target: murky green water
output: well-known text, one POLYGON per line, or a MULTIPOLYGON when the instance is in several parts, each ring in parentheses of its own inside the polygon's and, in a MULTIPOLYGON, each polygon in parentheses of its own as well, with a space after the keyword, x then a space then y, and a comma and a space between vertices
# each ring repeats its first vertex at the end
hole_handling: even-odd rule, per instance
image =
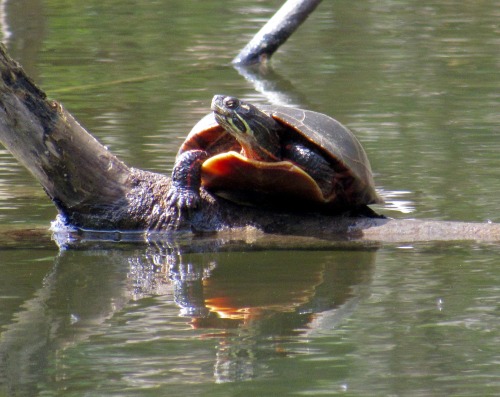
MULTIPOLYGON (((499 394, 500 244, 435 243, 351 249, 324 243, 309 249, 267 249, 256 243, 182 240, 150 244, 89 243, 62 252, 44 231, 57 212, 33 179, 4 149, 0 151, 0 395, 123 396, 191 395, 216 396, 281 395, 424 396, 491 396, 499 394)), ((12 54, 51 97, 58 99, 98 138, 130 165, 168 173, 183 136, 207 110, 213 93, 229 93, 260 103, 269 101, 291 103, 330 114, 354 130, 365 147, 374 169, 377 186, 389 202, 380 210, 391 217, 499 222, 500 170, 500 78, 500 10, 495 1, 325 1, 276 56, 266 84, 257 86, 229 66, 232 58, 281 1, 59 1, 14 0, 0 2, 2 36, 12 54)))

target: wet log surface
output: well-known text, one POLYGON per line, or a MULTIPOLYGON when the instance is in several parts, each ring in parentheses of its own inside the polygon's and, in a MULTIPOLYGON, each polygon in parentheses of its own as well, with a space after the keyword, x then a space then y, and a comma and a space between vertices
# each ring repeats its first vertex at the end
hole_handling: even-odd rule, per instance
POLYGON ((316 237, 338 240, 348 240, 400 242, 449 240, 500 241, 500 225, 494 224, 340 217, 317 214, 303 214, 283 213, 236 205, 202 191, 202 203, 198 209, 188 214, 175 214, 168 206, 166 196, 170 183, 168 176, 128 167, 95 139, 59 103, 47 99, 45 95, 24 72, 20 65, 10 58, 2 45, 0 52, 0 141, 34 176, 54 203, 67 224, 80 229, 106 231, 112 230, 158 232, 168 234, 188 231, 197 233, 218 232, 223 234, 239 230, 270 234, 316 237))

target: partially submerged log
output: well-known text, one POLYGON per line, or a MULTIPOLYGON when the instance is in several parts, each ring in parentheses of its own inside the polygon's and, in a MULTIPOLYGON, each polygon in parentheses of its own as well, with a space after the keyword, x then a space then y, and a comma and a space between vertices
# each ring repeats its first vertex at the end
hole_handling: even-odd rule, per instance
POLYGON ((233 64, 241 66, 247 66, 268 61, 274 53, 308 17, 316 8, 320 4, 321 0, 287 0, 279 10, 269 20, 233 60, 233 64))
POLYGON ((56 206, 64 222, 75 228, 105 231, 113 230, 155 232, 191 231, 198 232, 229 232, 237 230, 286 235, 327 237, 331 239, 347 239, 400 242, 404 241, 461 240, 500 241, 500 224, 475 224, 448 222, 339 217, 314 214, 279 213, 257 208, 239 206, 218 198, 202 190, 202 202, 199 208, 191 213, 177 214, 168 204, 165 197, 171 182, 168 176, 129 167, 112 154, 83 128, 59 103, 47 99, 45 95, 24 72, 20 65, 9 57, 5 48, 0 46, 0 141, 36 178, 56 206))
MULTIPOLYGON (((112 154, 83 128, 76 121, 58 102, 47 100, 45 93, 38 88, 18 64, 9 57, 3 45, 0 49, 0 70, 2 78, 0 82, 0 140, 4 145, 36 178, 57 207, 60 213, 73 225, 100 229, 113 228, 133 229, 155 227, 147 222, 152 218, 143 210, 147 208, 153 210, 155 205, 145 192, 151 186, 163 187, 169 182, 166 177, 129 168, 112 154), (138 191, 137 196, 132 192, 138 191)), ((155 190, 151 189, 151 194, 156 194, 155 190)), ((155 221, 160 222, 160 216, 155 221)))

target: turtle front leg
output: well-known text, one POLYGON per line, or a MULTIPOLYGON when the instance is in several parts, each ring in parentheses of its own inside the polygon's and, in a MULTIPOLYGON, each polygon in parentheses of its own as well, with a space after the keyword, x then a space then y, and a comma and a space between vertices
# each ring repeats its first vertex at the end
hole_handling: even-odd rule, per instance
POLYGON ((167 197, 169 209, 176 212, 180 215, 180 211, 190 210, 195 208, 200 204, 201 166, 208 156, 206 152, 201 150, 191 150, 185 152, 178 156, 172 172, 171 185, 167 197))

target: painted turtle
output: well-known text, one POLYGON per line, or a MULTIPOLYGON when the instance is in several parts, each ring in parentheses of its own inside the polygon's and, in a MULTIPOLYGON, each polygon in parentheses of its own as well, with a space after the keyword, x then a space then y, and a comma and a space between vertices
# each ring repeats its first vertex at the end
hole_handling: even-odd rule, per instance
POLYGON ((366 204, 383 203, 375 190, 370 164, 361 144, 349 130, 333 118, 317 112, 280 106, 255 106, 233 97, 217 95, 212 100, 212 111, 195 125, 180 148, 172 174, 172 186, 168 195, 169 204, 183 210, 196 207, 200 199, 199 192, 200 185, 220 196, 240 204, 263 205, 275 208, 300 210, 305 212, 314 211, 338 212, 366 208, 366 204))

